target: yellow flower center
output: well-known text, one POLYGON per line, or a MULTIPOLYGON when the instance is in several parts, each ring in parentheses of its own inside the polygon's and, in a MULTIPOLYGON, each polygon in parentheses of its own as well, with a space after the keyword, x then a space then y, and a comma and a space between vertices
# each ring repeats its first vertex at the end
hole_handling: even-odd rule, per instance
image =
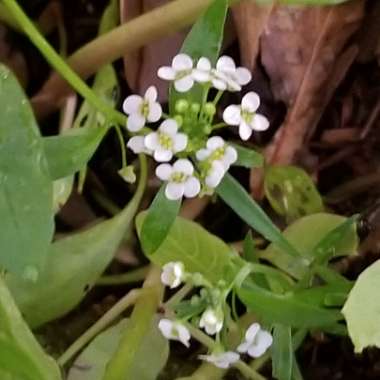
POLYGON ((149 113, 149 103, 147 101, 143 101, 143 102, 140 109, 140 113, 145 117, 147 117, 149 113))
POLYGON ((173 146, 173 142, 172 137, 164 133, 159 133, 159 143, 164 149, 168 150, 172 150, 173 146))
POLYGON ((182 183, 186 181, 187 179, 187 175, 185 173, 181 172, 174 172, 171 176, 171 182, 180 183, 182 183))

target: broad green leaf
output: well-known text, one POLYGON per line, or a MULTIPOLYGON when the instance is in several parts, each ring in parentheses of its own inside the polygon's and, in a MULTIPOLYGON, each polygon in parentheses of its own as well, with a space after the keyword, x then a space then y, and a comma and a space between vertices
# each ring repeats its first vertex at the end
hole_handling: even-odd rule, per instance
POLYGON ((380 259, 363 271, 360 275, 351 291, 342 311, 347 322, 348 331, 355 348, 355 352, 360 353, 367 347, 375 346, 380 348, 380 304, 377 297, 380 286, 380 259))
POLYGON ((216 190, 217 193, 223 200, 227 204, 249 225, 271 242, 275 244, 281 250, 292 256, 298 257, 299 254, 292 244, 290 244, 286 238, 284 238, 280 230, 273 223, 270 219, 255 201, 250 196, 240 184, 231 175, 226 174, 221 183, 216 190))
POLYGON ((163 185, 151 204, 141 230, 140 239, 142 247, 146 255, 152 255, 161 246, 167 235, 178 214, 181 204, 180 200, 174 201, 167 198, 165 194, 165 185, 163 185))
MULTIPOLYGON (((221 48, 223 37, 224 27, 228 6, 228 0, 215 0, 203 15, 198 20, 194 25, 190 32, 187 36, 182 47, 181 52, 190 55, 195 61, 201 57, 206 57, 210 60, 212 64, 216 63, 221 48)), ((171 112, 174 112, 175 103, 178 99, 186 97, 189 101, 193 102, 202 103, 202 87, 199 85, 195 85, 192 90, 185 94, 178 93, 172 87, 170 93, 170 100, 169 98, 171 112)))
POLYGON ((52 184, 47 167, 42 140, 31 108, 28 101, 13 74, 4 66, 0 65, 0 102, 2 109, 0 124, 0 208, 1 219, 0 240, 0 268, 22 275, 36 277, 46 261, 47 250, 52 238, 54 227, 52 204, 52 184))
MULTIPOLYGON (((337 215, 325 213, 319 213, 301 218, 292 224, 283 232, 284 236, 300 253, 303 259, 298 259, 293 257, 277 247, 273 244, 269 245, 268 247, 260 256, 264 259, 269 261, 276 266, 298 279, 302 277, 306 274, 308 267, 315 257, 315 249, 328 234, 346 222, 347 218, 337 215)), ((358 238, 355 225, 351 224, 349 229, 344 231, 340 239, 337 239, 330 249, 334 251, 334 257, 345 255, 352 255, 356 254, 358 245, 358 238)))
MULTIPOLYGON (((171 261, 182 261, 187 271, 193 273, 200 273, 211 282, 215 284, 221 279, 229 283, 233 281, 239 271, 243 267, 244 262, 238 255, 234 253, 230 247, 217 237, 211 234, 198 224, 180 217, 177 217, 164 241, 156 251, 147 255, 150 260, 158 266, 162 266, 171 261)), ((138 215, 136 219, 137 231, 140 236, 146 215, 146 211, 138 215)))
POLYGON ((241 145, 235 144, 231 144, 236 150, 238 154, 238 158, 237 161, 232 165, 236 166, 240 166, 245 167, 250 169, 253 168, 257 168, 262 167, 264 163, 264 159, 263 155, 255 151, 255 150, 240 146, 241 145))
MULTIPOLYGON (((108 329, 96 337, 93 341, 82 353, 76 360, 68 375, 68 380, 102 380, 104 375, 106 366, 117 349, 122 333, 129 322, 128 320, 123 320, 116 325, 108 329)), ((169 355, 169 346, 168 342, 162 335, 157 326, 158 320, 154 319, 151 328, 147 331, 142 343, 137 353, 129 378, 139 380, 155 380, 165 365, 169 355)))
POLYGON ((294 355, 293 350, 291 328, 280 324, 275 324, 274 329, 273 335, 272 356, 272 365, 273 377, 279 380, 291 380, 292 376, 293 363, 294 355))
POLYGON ((53 359, 46 355, 32 334, 17 308, 11 295, 1 277, 0 278, 0 370, 8 376, 9 380, 61 380, 59 368, 53 359))
POLYGON ((300 168, 292 166, 272 166, 265 169, 265 177, 264 184, 265 194, 273 209, 279 214, 285 217, 290 221, 296 220, 304 216, 324 211, 322 199, 311 178, 305 171, 300 168))
POLYGON ((343 318, 338 310, 328 309, 321 307, 319 298, 313 302, 313 294, 308 295, 306 290, 301 296, 290 292, 281 295, 262 288, 251 282, 246 281, 244 285, 237 291, 239 297, 243 303, 261 319, 268 323, 277 323, 293 327, 304 328, 310 328, 328 326, 343 318))
POLYGON ((127 207, 118 215, 87 230, 59 240, 51 245, 46 267, 36 282, 21 279, 10 275, 6 277, 7 283, 18 305, 29 325, 34 328, 65 314, 75 307, 82 299, 97 280, 111 261, 115 252, 131 222, 136 211, 137 203, 132 200, 127 207))
POLYGON ((102 127, 92 128, 86 127, 88 128, 73 129, 63 135, 48 137, 44 138, 44 147, 46 156, 48 161, 49 171, 52 179, 58 179, 66 177, 82 169, 89 161, 99 145, 107 130, 107 128, 102 127))

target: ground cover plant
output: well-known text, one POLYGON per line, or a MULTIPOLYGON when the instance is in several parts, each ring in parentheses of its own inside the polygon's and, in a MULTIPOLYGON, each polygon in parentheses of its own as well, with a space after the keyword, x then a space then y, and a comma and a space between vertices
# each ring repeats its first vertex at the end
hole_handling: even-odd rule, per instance
POLYGON ((378 379, 380 332, 377 290, 380 279, 378 232, 378 163, 376 127, 379 119, 378 92, 378 20, 380 8, 376 2, 323 0, 268 2, 213 0, 155 2, 133 1, 84 1, 82 5, 52 1, 25 4, 14 0, 0 0, 0 17, 5 37, 0 42, 0 134, 0 213, 0 378, 8 380, 245 379, 378 379), (87 43, 74 40, 82 26, 87 43))

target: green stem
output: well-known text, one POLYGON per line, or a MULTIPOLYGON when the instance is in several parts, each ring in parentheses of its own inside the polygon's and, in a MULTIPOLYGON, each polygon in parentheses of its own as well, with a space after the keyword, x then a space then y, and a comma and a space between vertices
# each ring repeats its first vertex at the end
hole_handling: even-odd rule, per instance
POLYGON ((119 125, 115 125, 115 129, 118 136, 118 137, 120 144, 122 160, 122 168, 126 167, 127 165, 127 158, 126 145, 123 134, 119 125))
POLYGON ((141 268, 136 269, 123 274, 106 276, 101 277, 97 282, 96 285, 101 286, 105 286, 124 285, 136 282, 142 281, 146 276, 149 270, 149 265, 141 268))
POLYGON ((219 90, 215 97, 214 101, 213 102, 215 106, 217 105, 222 96, 224 92, 225 91, 219 90))
POLYGON ((174 306, 179 303, 182 299, 186 297, 189 292, 193 289, 193 285, 189 284, 186 284, 178 291, 163 305, 165 309, 166 308, 170 308, 174 306))
POLYGON ((8 10, 24 32, 47 60, 70 85, 83 97, 91 104, 110 119, 120 124, 125 125, 126 119, 125 115, 115 110, 102 101, 90 88, 70 67, 58 54, 41 34, 20 7, 15 0, 3 0, 3 4, 8 10))
POLYGON ((136 358, 136 354, 147 331, 150 328, 153 318, 160 303, 163 292, 163 285, 161 284, 160 277, 161 270, 153 266, 144 284, 143 289, 151 289, 151 292, 139 298, 131 315, 130 322, 126 327, 121 338, 119 345, 115 353, 107 365, 103 380, 137 380, 130 378, 130 370, 136 358))
POLYGON ((63 366, 73 357, 89 343, 92 339, 109 325, 121 315, 125 310, 136 302, 139 297, 147 294, 147 290, 138 290, 134 289, 128 293, 121 299, 108 311, 93 325, 72 344, 60 357, 57 361, 60 366, 63 366))
POLYGON ((233 366, 236 368, 248 379, 253 380, 266 380, 266 378, 254 370, 244 362, 240 360, 233 366))

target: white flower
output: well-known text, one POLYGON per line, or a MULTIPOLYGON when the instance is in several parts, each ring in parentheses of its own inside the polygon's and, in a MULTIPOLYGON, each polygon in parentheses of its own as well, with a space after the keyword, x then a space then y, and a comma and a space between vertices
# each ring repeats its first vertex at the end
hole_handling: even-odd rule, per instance
POLYGON ((196 153, 196 157, 199 161, 203 161, 207 159, 214 161, 220 161, 227 172, 228 168, 237 160, 238 156, 236 149, 226 144, 222 138, 218 136, 215 136, 208 139, 206 146, 206 148, 198 150, 196 153))
POLYGON ((168 286, 172 289, 177 287, 182 283, 184 276, 185 272, 183 263, 181 262, 169 262, 163 266, 163 268, 161 276, 161 281, 164 285, 168 286))
POLYGON ((167 119, 159 127, 157 132, 153 132, 147 135, 144 142, 145 146, 149 149, 153 151, 154 159, 158 162, 166 162, 172 160, 173 154, 182 151, 186 148, 188 140, 187 135, 182 133, 178 133, 178 126, 177 122, 173 119, 167 119))
POLYGON ((241 353, 248 353, 252 358, 257 358, 263 355, 272 344, 273 340, 272 336, 269 332, 262 329, 258 323, 255 323, 250 326, 246 332, 245 337, 245 341, 238 346, 237 350, 241 353))
POLYGON ((186 159, 179 159, 173 165, 167 164, 162 164, 157 167, 156 174, 161 180, 168 182, 165 191, 166 197, 171 200, 175 200, 179 199, 183 196, 190 198, 194 197, 200 193, 200 183, 198 179, 193 176, 194 168, 191 162, 186 159))
POLYGON ((210 82, 212 79, 212 68, 211 63, 209 59, 205 57, 201 57, 198 61, 196 68, 193 71, 192 75, 195 81, 202 83, 210 82))
POLYGON ((158 94, 156 89, 153 85, 146 90, 144 97, 138 95, 134 95, 128 96, 125 100, 123 104, 123 109, 126 114, 129 115, 127 123, 127 129, 132 132, 136 132, 142 129, 147 121, 150 122, 155 122, 160 119, 162 114, 162 110, 161 106, 157 101, 158 94))
POLYGON ((265 116, 256 113, 256 111, 259 107, 260 103, 260 99, 258 95, 254 92, 249 92, 243 97, 241 105, 234 105, 228 106, 225 110, 223 114, 223 120, 228 124, 234 126, 239 126, 239 134, 242 140, 248 140, 251 135, 253 130, 260 131, 266 130, 269 126, 269 122, 265 116))
POLYGON ((168 319, 161 319, 158 326, 161 332, 165 338, 178 341, 185 345, 187 347, 191 346, 189 342, 191 337, 189 330, 183 325, 179 322, 175 321, 174 322, 168 319))
POLYGON ((213 161, 207 171, 204 181, 207 187, 211 189, 215 189, 220 183, 224 176, 226 172, 224 167, 222 163, 219 161, 213 161))
POLYGON ((240 358, 239 354, 235 352, 228 351, 228 352, 219 353, 215 353, 210 355, 200 355, 199 357, 200 359, 208 362, 213 364, 217 367, 219 368, 226 369, 230 367, 231 365, 236 363, 240 358))
POLYGON ((205 330, 208 335, 215 335, 215 334, 220 332, 223 326, 223 322, 224 318, 223 313, 220 309, 216 310, 209 308, 204 311, 204 312, 201 317, 199 324, 200 327, 205 329, 205 330))
POLYGON ((219 90, 240 91, 242 86, 250 82, 252 76, 249 70, 243 67, 236 67, 235 63, 231 57, 223 56, 218 59, 216 66, 216 70, 212 70, 213 77, 212 82, 213 86, 219 90))
POLYGON ((127 144, 127 147, 131 149, 135 154, 145 153, 146 154, 152 154, 152 150, 148 149, 145 144, 145 136, 134 136, 130 138, 127 144))
POLYGON ((190 56, 183 54, 179 54, 173 58, 172 62, 172 66, 166 66, 159 68, 158 73, 157 73, 160 78, 165 80, 174 81, 174 85, 175 89, 179 92, 186 92, 192 88, 194 84, 194 80, 192 75, 193 71, 193 62, 190 56))

